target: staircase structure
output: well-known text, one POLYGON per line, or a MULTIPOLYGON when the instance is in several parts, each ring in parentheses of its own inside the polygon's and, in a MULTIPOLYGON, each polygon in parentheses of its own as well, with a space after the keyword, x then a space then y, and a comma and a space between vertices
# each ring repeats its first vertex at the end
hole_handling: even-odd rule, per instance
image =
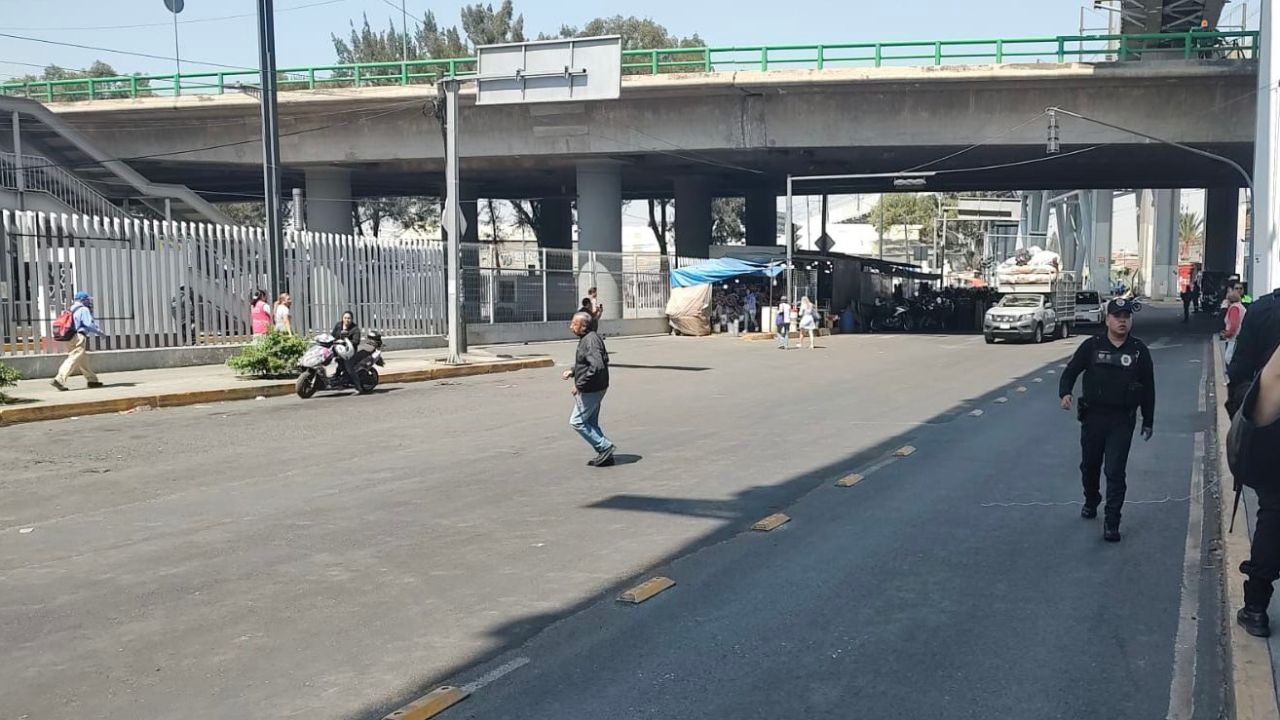
POLYGON ((226 215, 186 186, 151 182, 121 159, 111 157, 56 114, 37 101, 14 97, 0 97, 0 124, 5 124, 11 132, 0 134, 0 200, 16 194, 21 205, 28 194, 35 194, 41 201, 43 210, 65 212, 106 217, 137 217, 178 221, 198 221, 233 224, 226 215))

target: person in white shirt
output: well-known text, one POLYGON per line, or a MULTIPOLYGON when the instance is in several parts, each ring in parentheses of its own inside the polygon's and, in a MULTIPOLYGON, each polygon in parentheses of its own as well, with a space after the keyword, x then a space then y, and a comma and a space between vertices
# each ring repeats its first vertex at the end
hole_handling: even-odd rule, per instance
POLYGON ((779 349, 787 349, 792 310, 790 305, 784 298, 778 305, 775 319, 776 331, 779 349))
POLYGON ((290 293, 281 293, 276 301, 274 311, 274 325, 276 330, 283 333, 293 335, 291 320, 291 307, 292 299, 290 293))

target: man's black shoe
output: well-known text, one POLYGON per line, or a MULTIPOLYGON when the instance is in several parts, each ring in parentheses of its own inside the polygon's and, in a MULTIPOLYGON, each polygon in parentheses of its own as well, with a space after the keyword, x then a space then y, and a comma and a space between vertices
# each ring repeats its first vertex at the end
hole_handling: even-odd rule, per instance
POLYGON ((87 383, 87 388, 95 389, 104 387, 104 383, 97 381, 92 381, 87 383))
POLYGON ((60 391, 66 391, 69 389, 59 381, 55 379, 51 381, 51 385, 60 391))
POLYGON ((1256 637, 1266 638, 1270 636, 1269 618, 1265 610, 1254 610, 1247 606, 1241 608, 1237 613, 1237 621, 1245 630, 1249 634, 1256 637))
POLYGON ((1089 505, 1083 506, 1080 514, 1083 519, 1093 519, 1097 517, 1097 508, 1089 505))
POLYGON ((1121 536, 1118 523, 1107 523, 1104 527, 1103 539, 1108 542, 1118 542, 1121 540, 1121 536))
POLYGON ((592 460, 588 462, 588 465, 595 467, 611 465, 613 462, 613 456, 615 451, 615 447, 611 445, 611 446, 602 451, 592 460))

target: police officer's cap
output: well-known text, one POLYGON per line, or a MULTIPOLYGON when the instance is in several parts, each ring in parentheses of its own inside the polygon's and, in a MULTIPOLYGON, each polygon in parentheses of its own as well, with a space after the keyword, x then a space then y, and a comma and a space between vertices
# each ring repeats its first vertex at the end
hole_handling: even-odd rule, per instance
POLYGON ((1140 311, 1142 307, 1140 303, 1136 300, 1123 297, 1112 298, 1107 304, 1106 309, 1107 315, 1130 314, 1140 311))

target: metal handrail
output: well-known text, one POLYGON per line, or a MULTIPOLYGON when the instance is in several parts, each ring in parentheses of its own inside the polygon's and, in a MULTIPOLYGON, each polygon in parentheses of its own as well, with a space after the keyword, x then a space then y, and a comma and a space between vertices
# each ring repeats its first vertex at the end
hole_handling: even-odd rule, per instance
MULTIPOLYGON (((980 61, 1001 64, 1012 62, 1083 62, 1098 58, 1128 60, 1149 54, 1178 55, 1186 59, 1257 59, 1260 39, 1257 31, 1202 31, 1195 29, 1187 32, 979 39, 640 49, 622 51, 622 71, 629 75, 657 75, 676 72, 707 72, 805 67, 818 70, 841 67, 965 64, 980 61)), ((142 75, 9 83, 0 84, 0 94, 22 96, 52 102, 240 92, 243 85, 257 83, 258 69, 159 75, 142 75)), ((440 79, 467 77, 476 74, 476 57, 314 66, 278 70, 278 86, 282 91, 374 86, 430 84, 440 79)))
POLYGON ((14 153, 0 152, 0 188, 16 191, 45 193, 56 199, 79 214, 107 217, 129 217, 125 212, 91 186, 73 174, 52 164, 48 159, 38 156, 23 154, 20 170, 14 153), (18 183, 20 172, 24 182, 18 183))

